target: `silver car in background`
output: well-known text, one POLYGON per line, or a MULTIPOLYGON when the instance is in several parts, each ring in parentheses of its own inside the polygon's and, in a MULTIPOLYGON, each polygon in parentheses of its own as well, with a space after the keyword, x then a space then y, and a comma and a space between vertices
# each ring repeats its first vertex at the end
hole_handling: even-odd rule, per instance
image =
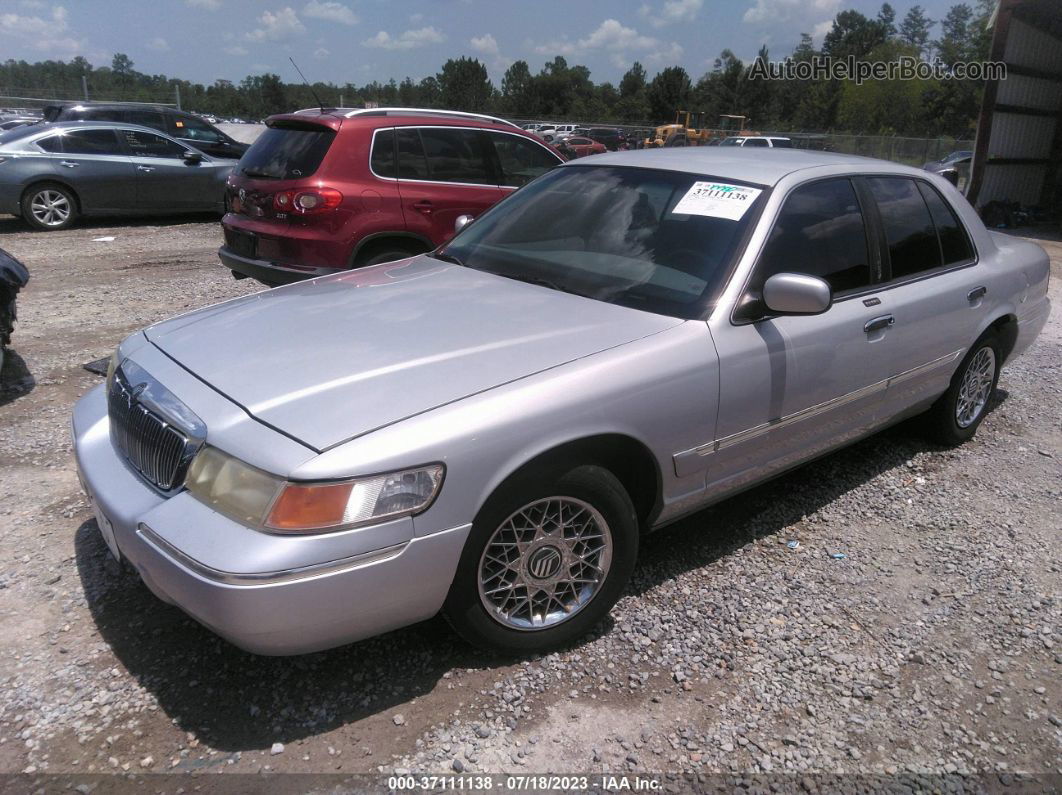
POLYGON ((231 159, 214 159, 155 130, 137 125, 106 122, 63 122, 48 124, 33 124, 0 134, 0 212, 20 216, 32 227, 50 232, 72 226, 80 216, 154 215, 223 210, 225 182, 236 162, 231 159))
POLYGON ((443 613, 462 636, 483 647, 529 653, 570 642, 596 625, 620 596, 634 567, 641 535, 906 417, 923 414, 929 432, 948 445, 969 439, 985 416, 1001 365, 1028 347, 1048 318, 1048 257, 1037 245, 987 232, 968 203, 947 182, 920 170, 867 159, 801 151, 677 148, 601 155, 549 171, 464 227, 450 243, 430 254, 283 287, 178 316, 130 336, 116 349, 106 385, 91 390, 74 408, 73 430, 79 470, 110 552, 129 561, 152 591, 239 646, 263 654, 292 654, 339 645, 443 613))

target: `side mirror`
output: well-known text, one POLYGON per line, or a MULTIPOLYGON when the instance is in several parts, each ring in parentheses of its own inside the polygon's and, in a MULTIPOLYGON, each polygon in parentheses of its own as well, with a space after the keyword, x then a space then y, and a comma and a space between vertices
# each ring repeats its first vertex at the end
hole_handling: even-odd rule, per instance
POLYGON ((189 150, 187 150, 182 154, 182 158, 187 165, 195 165, 201 163, 203 159, 203 155, 201 153, 189 150))
POLYGON ((464 214, 457 217, 455 221, 454 228, 455 234, 459 232, 474 221, 474 216, 468 214, 464 214))
POLYGON ((811 315, 820 314, 829 309, 832 303, 832 291, 828 283, 822 279, 811 275, 794 273, 778 273, 768 278, 764 285, 762 293, 764 303, 771 312, 783 315, 811 315))

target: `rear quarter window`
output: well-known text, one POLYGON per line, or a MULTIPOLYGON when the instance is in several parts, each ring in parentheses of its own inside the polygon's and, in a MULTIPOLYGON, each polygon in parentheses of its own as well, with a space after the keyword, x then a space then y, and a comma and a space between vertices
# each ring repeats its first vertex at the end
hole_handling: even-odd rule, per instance
POLYGON ((269 128, 256 140, 242 157, 237 168, 240 174, 254 178, 281 179, 300 179, 314 174, 331 146, 336 134, 332 129, 318 125, 279 125, 269 128))

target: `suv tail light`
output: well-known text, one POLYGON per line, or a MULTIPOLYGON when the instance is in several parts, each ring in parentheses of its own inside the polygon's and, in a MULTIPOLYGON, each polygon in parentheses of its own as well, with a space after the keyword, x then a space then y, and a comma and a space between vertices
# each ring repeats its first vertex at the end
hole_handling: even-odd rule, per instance
POLYGON ((276 212, 291 212, 301 215, 316 214, 333 210, 338 207, 343 198, 342 194, 337 190, 330 188, 318 188, 314 189, 298 189, 277 192, 274 196, 273 207, 276 212))

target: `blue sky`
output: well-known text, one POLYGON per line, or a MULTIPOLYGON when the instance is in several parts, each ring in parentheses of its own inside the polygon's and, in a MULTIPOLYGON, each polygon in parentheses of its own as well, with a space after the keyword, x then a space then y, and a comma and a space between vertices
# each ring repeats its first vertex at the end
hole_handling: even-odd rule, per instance
MULTIPOLYGON (((557 53, 589 68, 595 81, 617 81, 633 61, 640 60, 651 75, 668 64, 682 65, 696 80, 725 47, 748 61, 765 42, 776 59, 792 51, 802 32, 813 33, 818 44, 837 11, 850 8, 875 16, 882 0, 429 0, 64 0, 0 0, 0 57, 32 61, 86 56, 94 65, 108 65, 113 52, 126 52, 140 71, 180 77, 204 83, 272 70, 290 82, 296 79, 287 59, 292 54, 310 80, 360 83, 433 75, 447 58, 468 55, 485 62, 496 84, 510 62, 526 59, 534 72, 557 53)), ((932 19, 941 19, 951 2, 947 0, 920 0, 932 19)), ((899 20, 912 4, 894 2, 899 20)))

